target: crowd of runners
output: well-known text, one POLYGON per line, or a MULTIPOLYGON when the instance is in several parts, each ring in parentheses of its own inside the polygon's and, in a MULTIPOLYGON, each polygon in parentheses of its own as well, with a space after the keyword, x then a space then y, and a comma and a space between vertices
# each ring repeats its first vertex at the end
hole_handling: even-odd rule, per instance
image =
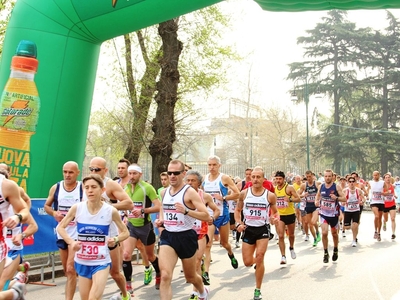
MULTIPOLYGON (((154 288, 160 291, 160 299, 174 299, 171 283, 178 258, 182 263, 182 271, 187 282, 193 284, 193 290, 188 299, 209 300, 212 283, 212 247, 215 240, 227 251, 227 259, 233 268, 237 270, 239 263, 233 252, 230 237, 234 239, 234 247, 242 249, 242 261, 245 266, 254 268, 255 278, 254 300, 262 299, 261 290, 265 271, 264 258, 269 242, 276 239, 281 253, 280 265, 287 265, 287 255, 296 260, 295 242, 295 229, 301 230, 305 241, 316 247, 320 241, 323 247, 322 262, 337 261, 339 257, 338 243, 340 235, 344 237, 348 234, 352 236, 351 247, 357 247, 358 240, 357 235, 363 208, 368 204, 374 215, 374 224, 368 225, 371 229, 371 237, 380 243, 382 231, 388 231, 392 240, 396 239, 396 215, 400 194, 400 180, 389 173, 381 175, 378 171, 374 171, 370 180, 362 180, 356 172, 341 176, 328 169, 316 176, 311 170, 297 176, 277 170, 268 178, 261 167, 247 168, 244 172, 245 178, 233 177, 220 172, 221 162, 218 156, 210 156, 207 162, 208 174, 201 174, 180 160, 171 160, 166 171, 160 174, 162 186, 157 192, 152 185, 143 180, 141 167, 122 158, 118 164, 118 178, 108 179, 107 161, 100 157, 91 159, 89 169, 91 174, 79 181, 80 170, 77 162, 69 161, 62 166, 63 180, 54 184, 50 189, 44 208, 58 223, 56 242, 66 277, 65 300, 72 300, 78 284, 81 299, 102 299, 107 280, 110 274, 121 291, 110 298, 127 300, 134 296, 132 253, 137 248, 140 252, 144 267, 144 285, 150 285, 154 278, 154 288), (333 243, 330 256, 329 236, 333 243)), ((29 263, 23 260, 23 250, 22 241, 36 232, 38 227, 30 212, 30 197, 12 181, 8 179, 9 167, 0 163, 0 205, 3 233, 0 237, 0 285, 3 290, 0 294, 0 300, 25 299, 29 263)))

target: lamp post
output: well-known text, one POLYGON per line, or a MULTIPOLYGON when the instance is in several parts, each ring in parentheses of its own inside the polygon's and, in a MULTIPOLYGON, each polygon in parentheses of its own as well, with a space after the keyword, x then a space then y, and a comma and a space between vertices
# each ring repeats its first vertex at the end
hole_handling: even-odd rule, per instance
MULTIPOLYGON (((306 144, 307 164, 307 170, 310 170, 310 154, 309 135, 309 130, 308 111, 309 100, 308 85, 308 79, 306 75, 303 79, 304 79, 304 91, 303 89, 304 100, 306 108, 306 144)), ((298 101, 298 97, 297 97, 295 89, 294 89, 292 93, 291 100, 294 101, 298 101)), ((298 80, 298 79, 294 82, 295 85, 298 80)))
MULTIPOLYGON (((249 139, 249 136, 250 136, 250 167, 253 167, 253 125, 251 122, 250 127, 250 133, 248 137, 248 133, 246 131, 245 138, 246 140, 249 139)), ((258 134, 257 131, 254 138, 258 138, 258 134)))

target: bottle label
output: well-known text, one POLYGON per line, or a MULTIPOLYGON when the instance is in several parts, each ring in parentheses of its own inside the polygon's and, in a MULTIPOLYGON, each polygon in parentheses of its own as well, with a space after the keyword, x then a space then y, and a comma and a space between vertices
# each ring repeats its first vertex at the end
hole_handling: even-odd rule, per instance
POLYGON ((31 132, 35 132, 39 114, 40 108, 40 100, 38 96, 25 94, 14 92, 7 91, 3 91, 1 99, 0 108, 0 126, 6 128, 10 130, 21 130, 31 132))

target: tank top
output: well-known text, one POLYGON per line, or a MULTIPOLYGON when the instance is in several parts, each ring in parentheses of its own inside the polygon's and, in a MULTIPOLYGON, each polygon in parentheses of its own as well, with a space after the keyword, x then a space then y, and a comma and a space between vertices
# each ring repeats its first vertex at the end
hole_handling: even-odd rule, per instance
POLYGON ((384 200, 383 199, 382 194, 384 183, 385 182, 380 180, 377 182, 373 180, 369 181, 371 195, 370 204, 384 204, 384 200))
POLYGON ((279 215, 290 215, 295 214, 294 202, 285 201, 285 197, 289 197, 289 196, 286 192, 286 188, 288 185, 288 183, 285 183, 283 188, 281 189, 280 190, 277 186, 275 189, 275 193, 277 197, 276 206, 279 213, 279 215))
POLYGON ((345 212, 351 212, 360 211, 360 207, 359 203, 360 197, 360 190, 356 188, 353 193, 350 189, 346 189, 346 196, 347 202, 346 200, 346 205, 344 206, 345 212))
POLYGON ((333 194, 338 195, 336 188, 336 184, 334 182, 328 189, 324 183, 321 184, 320 192, 321 196, 320 203, 320 207, 319 214, 328 217, 333 217, 338 216, 340 208, 338 202, 338 200, 335 200, 331 199, 330 195, 333 194))
POLYGON ((98 212, 94 215, 91 214, 88 209, 88 204, 86 201, 78 204, 75 218, 77 225, 77 240, 82 243, 80 250, 75 253, 75 262, 88 266, 103 265, 111 262, 108 245, 107 244, 110 228, 112 221, 112 206, 108 205, 104 203, 98 212))
MULTIPOLYGON (((65 216, 73 205, 82 201, 82 183, 78 180, 76 187, 71 191, 66 191, 64 187, 64 181, 59 181, 57 185, 54 195, 54 207, 59 211, 65 216)), ((66 228, 66 231, 71 238, 75 240, 77 238, 76 227, 76 223, 73 219, 66 228)), ((57 238, 62 240, 62 237, 57 233, 57 238)))
POLYGON ((0 226, 2 233, 0 236, 0 241, 4 241, 5 237, 7 233, 7 228, 2 226, 3 221, 9 217, 9 207, 10 205, 7 199, 3 196, 2 187, 3 180, 5 179, 5 176, 1 174, 0 175, 0 226))
POLYGON ((385 208, 389 208, 396 205, 394 195, 394 186, 392 185, 390 185, 389 190, 390 194, 383 196, 384 202, 384 206, 385 208))
POLYGON ((265 189, 261 196, 256 196, 252 194, 251 188, 248 188, 244 202, 243 212, 244 218, 244 222, 247 226, 258 227, 264 226, 265 224, 269 224, 269 216, 270 204, 268 200, 268 193, 269 191, 265 189))
MULTIPOLYGON (((220 211, 220 217, 229 213, 227 201, 214 199, 213 194, 219 194, 222 196, 226 196, 228 192, 228 188, 225 187, 221 182, 223 174, 221 172, 218 177, 215 180, 211 181, 209 179, 210 174, 207 174, 203 183, 203 188, 206 193, 210 194, 213 198, 213 200, 220 211)), ((213 211, 209 208, 207 208, 208 212, 209 212, 210 216, 213 216, 213 211)))
MULTIPOLYGON (((195 221, 192 229, 195 230, 198 235, 207 234, 208 230, 208 222, 195 219, 195 221)), ((204 192, 200 189, 199 188, 198 193, 204 204, 204 192)))
POLYGON ((308 185, 308 182, 306 182, 305 192, 309 193, 308 194, 305 198, 307 208, 315 208, 315 199, 318 189, 314 181, 312 185, 308 185))
POLYGON ((189 230, 193 228, 196 219, 188 215, 184 215, 183 213, 177 211, 175 207, 175 203, 180 203, 189 209, 185 204, 183 200, 186 192, 188 188, 192 188, 188 185, 184 185, 180 191, 173 195, 170 194, 171 187, 168 187, 165 192, 162 201, 164 224, 165 229, 170 232, 180 232, 189 230))
MULTIPOLYGON (((12 240, 13 236, 15 236, 21 233, 22 233, 22 225, 20 224, 13 229, 8 229, 7 227, 6 239, 5 239, 8 249, 8 251, 15 250, 22 250, 23 248, 23 244, 21 241, 21 245, 17 246, 18 245, 13 244, 12 240)), ((10 204, 9 209, 9 215, 13 215, 14 213, 13 207, 10 204)))

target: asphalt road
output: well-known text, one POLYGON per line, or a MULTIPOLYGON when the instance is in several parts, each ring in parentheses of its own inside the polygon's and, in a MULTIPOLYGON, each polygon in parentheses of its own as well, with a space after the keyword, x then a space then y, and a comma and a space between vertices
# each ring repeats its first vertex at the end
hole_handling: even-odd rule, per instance
MULTIPOLYGON (((340 299, 365 300, 389 300, 400 299, 400 252, 399 241, 391 241, 390 220, 388 224, 389 231, 382 232, 382 241, 378 242, 373 239, 373 216, 371 212, 364 212, 361 221, 358 247, 351 247, 351 232, 347 232, 347 238, 340 237, 339 252, 339 258, 336 262, 322 263, 323 253, 322 242, 316 247, 312 247, 312 241, 304 242, 301 231, 296 231, 295 250, 298 258, 292 260, 287 250, 288 263, 284 266, 280 265, 280 253, 275 240, 271 240, 265 258, 266 269, 262 289, 263 299, 278 300, 299 300, 303 299, 312 300, 336 300, 340 299)), ((235 270, 231 266, 225 250, 215 243, 212 252, 213 261, 210 269, 211 289, 211 299, 239 299, 244 300, 253 299, 254 283, 254 269, 243 267, 241 255, 241 248, 233 250, 239 262, 239 268, 235 270)), ((56 286, 28 285, 28 293, 25 299, 45 299, 60 300, 64 299, 65 278, 56 278, 56 286)), ((134 265, 134 279, 135 299, 152 300, 159 298, 159 292, 154 287, 154 281, 148 286, 143 286, 143 266, 134 265)), ((188 300, 191 290, 191 286, 185 283, 179 261, 172 280, 173 299, 188 300)), ((103 299, 107 299, 117 292, 117 287, 111 278, 107 284, 103 299)), ((330 237, 330 255, 332 255, 332 241, 330 237)), ((78 290, 73 299, 80 299, 78 290)))

